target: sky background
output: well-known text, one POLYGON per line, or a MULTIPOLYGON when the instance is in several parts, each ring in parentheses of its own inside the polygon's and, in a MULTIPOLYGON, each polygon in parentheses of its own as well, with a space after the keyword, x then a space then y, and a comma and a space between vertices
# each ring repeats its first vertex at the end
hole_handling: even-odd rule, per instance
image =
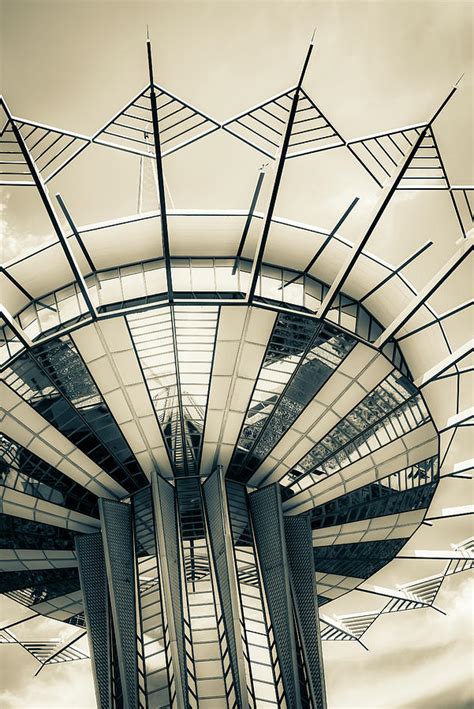
MULTIPOLYGON (((316 25, 316 45, 304 88, 347 138, 426 120, 464 71, 462 86, 437 122, 437 136, 452 184, 472 184, 473 56, 473 2, 313 2, 101 2, 4 0, 1 4, 2 89, 14 115, 91 135, 147 83, 145 41, 147 23, 153 44, 156 82, 221 121, 295 84, 313 29, 316 25)), ((354 643, 324 643, 330 708, 349 709, 356 707, 454 708, 473 706, 472 665, 472 581, 462 574, 447 580, 437 601, 448 613, 446 617, 429 609, 385 616, 365 635, 370 653, 354 643)), ((198 142, 165 161, 166 176, 176 208, 248 208, 262 156, 221 133, 198 142)), ((370 204, 378 192, 353 161, 325 154, 289 161, 276 210, 277 215, 330 228, 356 194, 370 204)), ((137 207, 138 158, 97 146, 86 151, 51 183, 53 191, 61 191, 78 225, 133 214, 137 207)), ((423 269, 408 269, 408 277, 423 284, 454 251, 459 234, 444 195, 419 194, 416 201, 406 193, 399 194, 370 246, 371 251, 396 264, 429 237, 436 243, 424 258, 423 269)), ((94 699, 89 662, 47 668, 33 681, 37 663, 18 647, 1 646, 2 707, 94 707, 94 699)), ((10 259, 51 240, 50 228, 33 189, 4 189, 1 200, 4 259, 10 259)), ((419 529, 408 548, 446 549, 473 533, 465 520, 447 520, 419 529)), ((440 572, 443 562, 392 562, 373 582, 389 586, 440 572)), ((469 481, 445 481, 435 501, 438 507, 461 504, 471 496, 469 481)), ((23 626, 20 637, 57 637, 72 630, 61 624, 43 620, 23 626)), ((375 598, 356 592, 334 604, 330 614, 376 608, 375 598)), ((7 599, 1 603, 4 623, 18 618, 27 611, 7 599)), ((349 239, 358 219, 344 230, 349 239)))

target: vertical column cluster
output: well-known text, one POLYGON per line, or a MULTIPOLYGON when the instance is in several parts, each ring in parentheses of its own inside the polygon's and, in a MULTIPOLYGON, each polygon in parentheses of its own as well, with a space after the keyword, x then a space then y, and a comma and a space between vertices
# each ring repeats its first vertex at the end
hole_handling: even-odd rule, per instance
POLYGON ((151 488, 145 488, 133 497, 133 514, 135 551, 137 596, 139 611, 139 625, 143 648, 143 657, 146 680, 146 692, 149 703, 154 706, 165 706, 171 704, 171 698, 176 695, 176 688, 170 650, 170 635, 163 597, 167 590, 162 588, 163 582, 163 575, 160 570, 160 563, 155 532, 155 518, 153 509, 151 488))
POLYGON ((228 688, 225 679, 226 635, 222 626, 222 612, 211 574, 210 555, 202 495, 201 482, 198 477, 178 478, 175 485, 177 502, 179 531, 188 615, 186 622, 186 630, 190 639, 190 651, 193 657, 199 707, 216 709, 234 705, 229 703, 228 688))
MULTIPOLYGON (((283 519, 281 489, 277 483, 250 494, 249 499, 254 534, 265 595, 267 610, 274 638, 274 643, 280 666, 284 697, 287 706, 326 708, 326 699, 313 556, 310 521, 307 515, 283 519)), ((279 690, 280 677, 277 677, 277 690, 279 690)), ((279 692, 279 702, 283 698, 279 692)))
POLYGON ((280 490, 276 484, 249 494, 244 484, 225 479, 221 466, 203 483, 198 476, 177 478, 173 484, 154 474, 151 486, 135 494, 129 502, 100 500, 101 533, 80 536, 76 546, 99 707, 124 707, 125 709, 167 707, 199 709, 292 707, 326 707, 310 525, 307 515, 283 519, 280 490))

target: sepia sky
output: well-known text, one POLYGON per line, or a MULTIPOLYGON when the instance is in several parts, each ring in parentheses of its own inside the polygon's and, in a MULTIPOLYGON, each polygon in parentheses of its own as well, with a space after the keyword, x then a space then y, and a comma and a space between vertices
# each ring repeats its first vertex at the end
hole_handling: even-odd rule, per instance
MULTIPOLYGON (((147 83, 145 41, 147 24, 153 44, 155 81, 218 120, 224 120, 295 84, 314 26, 317 42, 304 88, 344 135, 350 138, 426 120, 465 71, 461 87, 438 121, 437 136, 453 184, 473 184, 473 2, 445 1, 280 1, 153 2, 102 0, 0 0, 2 91, 14 115, 91 135, 147 83)), ((398 709, 454 709, 473 706, 472 658, 472 580, 461 574, 446 581, 437 602, 448 613, 447 617, 430 610, 385 615, 366 635, 369 653, 355 643, 324 643, 329 709, 398 709)), ((227 135, 216 135, 197 143, 164 161, 169 189, 176 208, 247 209, 262 156, 227 135)), ((52 189, 62 192, 77 224, 87 224, 135 213, 138 187, 138 158, 105 148, 92 147, 54 180, 52 189)), ((330 228, 356 193, 369 202, 377 195, 371 182, 352 165, 322 155, 318 163, 308 158, 290 161, 276 211, 277 215, 330 228)), ((51 707, 91 709, 95 706, 89 662, 47 668, 34 680, 37 663, 19 648, 0 646, 0 707, 51 707)), ((398 197, 397 211, 390 211, 371 250, 396 263, 430 237, 436 244, 426 258, 422 282, 453 254, 458 236, 448 205, 426 193, 415 203, 404 193, 398 197), (407 224, 417 226, 407 239, 407 224)), ((50 227, 33 190, 5 188, 0 199, 4 260, 11 259, 51 240, 50 227)), ((465 520, 447 520, 419 530, 407 548, 446 549, 473 533, 465 520)), ((388 586, 441 572, 442 562, 392 562, 373 582, 388 586)), ((439 507, 465 503, 471 493, 468 481, 450 480, 436 498, 439 507)), ((373 598, 357 593, 339 600, 330 614, 372 609, 373 598)), ((61 624, 43 619, 30 627, 37 637, 72 631, 61 624)), ((2 602, 2 624, 28 613, 10 600, 2 602)), ((409 276, 416 282, 418 275, 413 269, 409 276)), ((28 623, 21 632, 27 637, 28 623)))

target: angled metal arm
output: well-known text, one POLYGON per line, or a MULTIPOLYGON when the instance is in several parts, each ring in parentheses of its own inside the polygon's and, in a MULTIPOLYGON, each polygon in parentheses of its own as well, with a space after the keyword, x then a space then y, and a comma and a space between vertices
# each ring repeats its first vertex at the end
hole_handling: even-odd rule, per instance
POLYGON ((89 297, 86 284, 82 277, 62 231, 62 229, 43 180, 32 158, 21 133, 12 117, 7 105, 3 103, 4 109, 8 117, 16 140, 19 146, 29 170, 32 176, 41 199, 46 210, 54 230, 62 246, 67 259, 80 288, 89 311, 94 319, 97 317, 95 309, 89 297))
POLYGON ((169 238, 166 207, 165 185, 162 162, 157 101, 154 83, 151 44, 150 40, 147 40, 147 52, 150 86, 150 95, 155 153, 158 182, 158 188, 160 204, 160 212, 163 254, 166 273, 168 298, 170 302, 173 302, 173 293, 169 238))
POLYGON ((419 294, 413 300, 392 322, 382 333, 374 345, 379 349, 384 346, 387 340, 395 336, 399 331, 411 318, 418 309, 424 305, 434 292, 438 289, 472 252, 474 248, 473 240, 463 239, 461 247, 419 294))
MULTIPOLYGON (((66 641, 58 647, 58 649, 54 652, 43 662, 42 661, 39 668, 36 672, 34 676, 37 676, 45 666, 51 663, 53 659, 72 646, 76 642, 87 634, 87 631, 78 631, 71 639, 66 641)), ((89 659, 85 654, 83 658, 76 658, 79 659, 89 659)))
POLYGON ((432 124, 458 88, 455 85, 421 132, 391 182, 384 188, 385 194, 382 193, 381 201, 368 227, 362 237, 352 250, 346 262, 342 266, 333 283, 316 314, 319 319, 325 318, 339 294, 359 256, 362 252, 390 202, 404 176, 414 156, 424 139, 432 124))
POLYGON ((14 334, 25 348, 30 349, 33 343, 29 337, 24 331, 16 320, 12 316, 9 312, 4 306, 0 305, 0 315, 5 321, 6 325, 10 327, 14 334))
POLYGON ((265 177, 264 166, 260 169, 257 182, 251 204, 244 228, 238 248, 232 271, 232 275, 235 275, 240 261, 240 259, 250 227, 257 202, 260 192, 264 177, 265 177))
POLYGON ((357 196, 345 211, 334 227, 328 235, 314 256, 305 268, 303 272, 290 280, 279 288, 280 290, 285 287, 292 284, 297 281, 303 276, 307 275, 316 262, 328 245, 359 200, 357 196))
POLYGON ((297 108, 301 87, 304 77, 313 49, 313 38, 308 49, 301 74, 292 101, 291 107, 277 166, 268 208, 266 213, 263 227, 252 269, 249 289, 247 298, 250 303, 253 300, 271 224, 273 213, 278 195, 285 162, 287 155, 297 108))
POLYGON ((433 245, 433 242, 430 240, 426 242, 411 255, 406 259, 395 269, 390 273, 362 297, 358 302, 361 303, 370 297, 396 275, 397 275, 417 258, 433 245))
POLYGON ((474 341, 472 340, 467 342, 453 352, 447 357, 438 363, 437 365, 426 372, 413 383, 420 389, 437 379, 445 372, 470 354, 474 352, 474 341))
MULTIPOLYGON (((27 298, 32 301, 36 299, 23 287, 21 283, 10 274, 4 266, 0 266, 0 273, 3 273, 16 288, 27 298)), ((53 306, 47 304, 37 299, 37 304, 43 307, 52 311, 57 312, 57 309, 53 306)))
MULTIPOLYGON (((67 238, 63 235, 62 230, 59 230, 58 237, 69 265, 78 284, 89 311, 93 319, 97 319, 97 312, 90 298, 86 284, 73 253, 69 245, 67 238)), ((56 194, 56 198, 65 215, 69 216, 61 197, 60 194, 56 194)))
POLYGON ((94 272, 96 269, 91 257, 87 250, 80 234, 74 223, 70 214, 59 192, 56 197, 66 219, 77 241, 86 260, 91 271, 94 272))

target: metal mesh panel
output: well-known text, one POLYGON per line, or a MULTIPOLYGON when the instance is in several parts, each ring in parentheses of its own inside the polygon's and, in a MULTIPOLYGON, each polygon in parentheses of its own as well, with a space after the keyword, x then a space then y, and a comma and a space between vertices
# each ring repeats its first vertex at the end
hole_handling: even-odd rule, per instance
POLYGON ((108 709, 111 701, 111 659, 108 596, 104 554, 101 533, 84 535, 76 539, 76 548, 86 621, 88 632, 96 691, 97 701, 101 708, 108 709))
POLYGON ((125 706, 134 707, 138 706, 137 651, 137 637, 134 580, 134 566, 131 515, 131 506, 123 503, 101 499, 100 507, 106 567, 114 628, 117 644, 117 652, 125 706))
POLYGON ((264 585, 284 684, 287 703, 289 707, 298 707, 300 702, 298 670, 297 666, 292 607, 290 595, 289 576, 284 537, 280 490, 277 485, 272 485, 251 494, 249 498, 255 536, 264 585))
POLYGON ((226 484, 226 495, 238 578, 243 620, 243 627, 249 663, 249 673, 252 679, 252 687, 257 708, 260 702, 265 702, 266 708, 277 704, 277 677, 281 675, 276 655, 272 656, 270 644, 270 630, 267 620, 263 603, 261 583, 258 570, 249 514, 246 489, 244 485, 227 479, 226 484))
POLYGON ((293 597, 296 607, 296 616, 306 667, 306 671, 309 681, 314 702, 318 708, 326 706, 322 652, 318 616, 318 611, 316 591, 311 530, 309 515, 285 517, 284 525, 288 559, 292 584, 293 597))
POLYGON ((155 530, 150 487, 134 495, 133 499, 135 542, 137 558, 138 592, 142 637, 147 700, 150 706, 166 706, 171 704, 170 693, 171 679, 168 672, 169 662, 168 642, 161 593, 161 583, 155 541, 155 530))
POLYGON ((160 548, 162 563, 166 565, 168 573, 169 590, 172 600, 172 611, 182 688, 184 696, 186 697, 188 685, 186 666, 187 668, 185 641, 184 614, 181 577, 179 543, 176 514, 175 493, 173 486, 157 475, 157 487, 158 493, 156 503, 159 507, 159 514, 157 518, 157 524, 161 524, 163 535, 164 549, 160 548))
POLYGON ((189 622, 187 626, 187 636, 190 641, 188 651, 193 658, 193 665, 195 672, 198 701, 205 704, 209 701, 220 702, 220 706, 226 706, 227 702, 222 657, 227 650, 226 643, 226 636, 217 593, 213 587, 212 578, 209 572, 204 577, 200 569, 205 563, 210 570, 210 553, 207 542, 200 479, 195 477, 182 478, 176 480, 178 511, 182 553, 185 567, 189 570, 186 575, 186 599, 189 615, 189 622), (198 574, 195 573, 196 561, 199 561, 198 574))
POLYGON ((240 676, 244 669, 242 665, 243 661, 242 649, 239 645, 240 637, 236 635, 235 618, 240 618, 241 614, 238 605, 237 588, 232 589, 231 585, 236 580, 231 578, 229 565, 234 563, 233 559, 228 557, 224 526, 224 503, 221 484, 221 473, 218 468, 207 480, 203 486, 204 498, 211 547, 226 635, 234 686, 239 706, 243 703, 242 693, 245 689, 245 678, 240 676))

